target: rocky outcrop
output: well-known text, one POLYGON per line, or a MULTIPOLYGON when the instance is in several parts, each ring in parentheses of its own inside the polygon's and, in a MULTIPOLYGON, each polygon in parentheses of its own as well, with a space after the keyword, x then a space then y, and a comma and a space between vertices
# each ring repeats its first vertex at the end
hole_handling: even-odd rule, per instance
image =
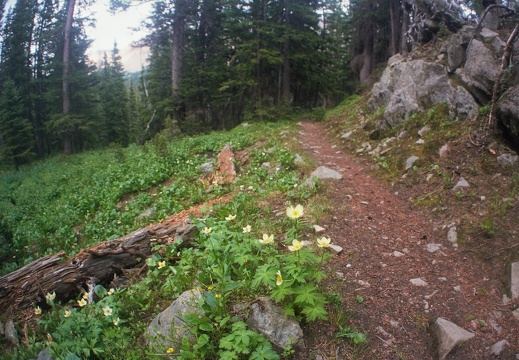
POLYGON ((437 104, 444 103, 448 104, 449 118, 460 120, 464 120, 473 116, 477 113, 478 107, 473 98, 467 90, 460 86, 453 85, 449 80, 448 74, 444 66, 423 60, 414 60, 406 61, 400 57, 390 59, 390 65, 385 70, 379 82, 373 86, 372 96, 369 100, 369 105, 372 110, 385 106, 385 110, 383 115, 386 126, 392 127, 402 122, 413 113, 426 110, 437 104))
POLYGON ((519 149, 519 85, 516 85, 507 91, 501 98, 496 107, 496 115, 500 126, 509 139, 516 150, 519 149))
POLYGON ((443 318, 437 318, 434 324, 433 330, 436 335, 438 344, 438 351, 439 359, 442 360, 446 358, 449 353, 462 344, 475 336, 476 335, 443 318))

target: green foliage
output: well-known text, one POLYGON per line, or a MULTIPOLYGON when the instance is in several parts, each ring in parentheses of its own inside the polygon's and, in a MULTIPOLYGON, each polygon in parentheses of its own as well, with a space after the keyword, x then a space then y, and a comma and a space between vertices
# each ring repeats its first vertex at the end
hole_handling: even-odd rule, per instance
POLYGON ((345 338, 350 339, 354 345, 357 345, 362 344, 367 342, 367 338, 366 338, 365 334, 356 331, 356 329, 350 326, 345 327, 341 326, 339 326, 339 330, 337 334, 336 333, 336 338, 340 338, 338 339, 345 338))
POLYGON ((480 226, 487 236, 493 236, 495 232, 494 231, 494 223, 493 219, 486 219, 481 222, 480 226))

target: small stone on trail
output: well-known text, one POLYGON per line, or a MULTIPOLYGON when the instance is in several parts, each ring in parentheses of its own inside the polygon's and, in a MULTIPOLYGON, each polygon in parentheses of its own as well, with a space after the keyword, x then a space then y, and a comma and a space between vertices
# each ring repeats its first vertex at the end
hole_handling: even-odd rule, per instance
POLYGON ((503 340, 496 342, 491 348, 491 355, 496 356, 500 356, 505 349, 509 344, 504 338, 503 340))
POLYGON ((205 173, 212 173, 213 171, 213 163, 212 161, 210 162, 205 163, 200 166, 200 170, 205 173))
POLYGON ((424 133, 430 130, 430 127, 429 126, 425 126, 423 127, 418 131, 418 135, 421 137, 422 137, 424 133))
POLYGON ((432 174, 428 174, 426 178, 427 183, 428 182, 432 179, 434 175, 432 174))
POLYGON ((410 156, 406 161, 406 165, 405 170, 409 170, 414 164, 418 159, 419 161, 419 157, 415 156, 410 156))
POLYGON ((316 233, 320 233, 326 230, 325 229, 325 228, 322 227, 318 225, 313 225, 314 230, 316 233))
POLYGON ((449 148, 450 147, 446 144, 444 145, 439 149, 438 153, 440 157, 444 157, 448 154, 449 148))
POLYGON ((426 142, 422 139, 420 139, 415 142, 415 143, 419 145, 423 144, 426 142))
POLYGON ((434 331, 437 337, 438 343, 438 347, 439 359, 441 360, 445 359, 450 352, 455 348, 460 345, 469 340, 476 335, 443 318, 440 317, 436 319, 434 331))
POLYGON ((441 248, 441 244, 434 243, 430 243, 428 244, 427 245, 427 251, 431 253, 433 253, 440 249, 441 248))
POLYGON ((453 287, 454 291, 459 292, 461 291, 461 287, 458 285, 453 287))
POLYGON ((341 135, 342 140, 343 139, 347 139, 351 136, 353 132, 351 131, 349 131, 341 135))
POLYGON ((314 177, 314 176, 320 179, 331 179, 340 180, 344 177, 338 172, 334 170, 328 168, 324 166, 319 166, 318 168, 311 173, 310 178, 314 177))
POLYGON ((339 254, 343 251, 342 247, 338 246, 339 245, 330 244, 328 247, 334 252, 337 254, 339 254))
POLYGON ((393 254, 393 256, 397 257, 401 257, 406 255, 405 254, 398 251, 394 251, 393 254))
POLYGON ((427 284, 423 279, 419 278, 413 278, 415 279, 410 279, 411 284, 413 284, 415 286, 427 286, 427 284))
POLYGON ((452 191, 456 191, 461 188, 466 188, 470 187, 469 183, 462 177, 460 177, 459 181, 457 183, 452 189, 452 191))
POLYGON ((498 162, 501 166, 506 167, 514 166, 518 163, 519 159, 519 156, 508 153, 506 153, 497 157, 498 162))
POLYGON ((301 165, 305 164, 305 162, 302 157, 298 154, 295 155, 294 163, 297 167, 297 165, 301 165))
POLYGON ((512 301, 519 299, 519 262, 515 262, 511 264, 511 284, 510 282, 511 297, 512 301))
POLYGON ((452 243, 453 246, 456 250, 458 246, 457 241, 457 231, 456 226, 452 226, 448 231, 447 238, 450 243, 452 243))

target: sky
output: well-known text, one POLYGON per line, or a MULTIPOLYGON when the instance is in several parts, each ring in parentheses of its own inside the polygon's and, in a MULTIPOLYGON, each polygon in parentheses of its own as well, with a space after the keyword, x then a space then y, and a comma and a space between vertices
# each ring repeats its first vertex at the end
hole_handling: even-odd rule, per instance
POLYGON ((148 54, 147 49, 132 48, 131 43, 137 41, 147 34, 145 31, 138 31, 130 29, 140 26, 141 21, 148 16, 151 10, 151 1, 145 3, 140 5, 131 7, 126 11, 115 14, 109 14, 108 7, 109 0, 97 0, 91 7, 92 12, 95 13, 96 24, 95 28, 87 28, 88 37, 93 40, 88 53, 90 60, 98 62, 103 58, 105 51, 109 57, 115 41, 120 51, 123 65, 126 71, 131 72, 139 71, 143 65, 145 65, 148 54))

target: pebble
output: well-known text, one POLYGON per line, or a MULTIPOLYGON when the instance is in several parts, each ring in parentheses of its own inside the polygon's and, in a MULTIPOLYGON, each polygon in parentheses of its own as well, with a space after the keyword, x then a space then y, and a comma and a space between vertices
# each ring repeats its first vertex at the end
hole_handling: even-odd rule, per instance
POLYGON ((394 251, 393 254, 393 256, 397 257, 401 257, 406 255, 405 254, 401 252, 397 251, 394 251))
POLYGON ((434 243, 430 243, 426 245, 428 246, 426 247, 428 252, 433 253, 440 249, 441 248, 441 244, 434 243))
POLYGON ((423 279, 419 278, 413 278, 415 279, 410 279, 411 284, 413 284, 415 286, 427 286, 427 284, 423 279))

